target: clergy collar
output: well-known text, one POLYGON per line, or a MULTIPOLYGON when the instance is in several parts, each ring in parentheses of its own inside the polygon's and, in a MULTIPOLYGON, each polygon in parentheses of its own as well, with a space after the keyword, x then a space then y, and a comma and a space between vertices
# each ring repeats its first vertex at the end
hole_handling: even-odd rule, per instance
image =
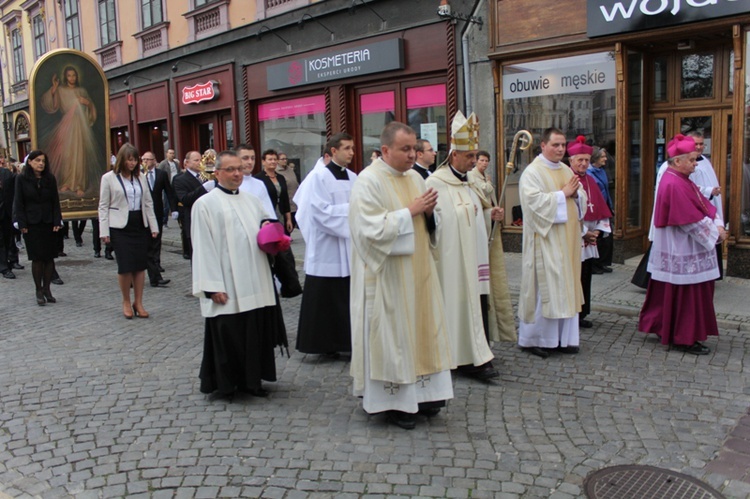
POLYGON ((421 165, 415 162, 414 167, 427 171, 428 171, 428 168, 421 165))
POLYGON ((389 165, 381 158, 380 158, 383 163, 387 168, 390 173, 396 176, 404 176, 408 173, 406 172, 402 172, 396 169, 389 165))
POLYGON ((450 169, 454 176, 460 180, 462 182, 466 182, 468 181, 466 173, 461 173, 456 170, 449 164, 450 169))
POLYGON ((696 162, 702 161, 706 159, 705 156, 701 155, 700 155, 696 158, 696 162))
POLYGON ((545 165, 552 169, 557 169, 561 168, 561 164, 558 162, 553 162, 549 160, 542 154, 541 154, 537 157, 540 159, 544 162, 545 165))
POLYGON ((240 191, 238 190, 240 189, 234 190, 230 190, 221 185, 222 184, 216 183, 216 187, 223 192, 230 195, 238 195, 240 191))
POLYGON ((346 170, 346 167, 344 166, 338 165, 335 161, 331 160, 329 163, 329 165, 334 166, 340 169, 342 172, 346 170))

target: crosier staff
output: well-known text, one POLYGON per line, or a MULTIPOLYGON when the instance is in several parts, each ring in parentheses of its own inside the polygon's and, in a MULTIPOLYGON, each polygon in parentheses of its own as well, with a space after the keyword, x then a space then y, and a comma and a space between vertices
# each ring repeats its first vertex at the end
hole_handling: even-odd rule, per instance
MULTIPOLYGON (((507 180, 509 175, 516 169, 514 161, 516 153, 520 143, 520 150, 524 151, 530 148, 533 144, 533 136, 528 130, 520 130, 514 136, 510 153, 505 168, 505 172, 502 190, 498 202, 498 206, 503 206, 504 198, 506 190, 508 184, 507 180)), ((495 238, 494 237, 497 224, 493 223, 489 239, 490 246, 495 238)))

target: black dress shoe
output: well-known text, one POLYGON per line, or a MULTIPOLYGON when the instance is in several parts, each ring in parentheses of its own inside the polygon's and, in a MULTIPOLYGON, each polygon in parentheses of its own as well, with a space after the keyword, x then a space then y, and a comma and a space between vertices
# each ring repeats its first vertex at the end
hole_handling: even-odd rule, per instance
POLYGON ((161 279, 157 281, 151 282, 151 286, 154 287, 165 287, 172 280, 168 279, 161 279))
POLYGON ((568 346, 564 347, 558 347, 556 350, 561 353, 566 354, 578 354, 580 350, 580 346, 568 346))
POLYGON ((189 255, 185 253, 184 255, 183 253, 183 258, 187 260, 190 260, 191 259, 190 255, 189 255))
POLYGON ((600 269, 605 273, 612 273, 614 269, 608 266, 604 266, 600 269))
POLYGON ((522 349, 534 355, 544 359, 548 358, 550 354, 548 350, 538 347, 523 347, 522 349))
POLYGON ((255 397, 267 398, 269 395, 269 391, 262 388, 252 388, 254 389, 249 389, 248 388, 247 393, 255 397))
POLYGON ((163 267, 159 266, 158 267, 158 271, 161 272, 165 272, 165 269, 163 267))
POLYGON ((24 268, 24 266, 17 262, 13 262, 15 263, 12 263, 12 269, 17 270, 23 270, 24 268))
POLYGON ((598 267, 593 267, 591 272, 594 274, 599 275, 604 273, 604 271, 602 268, 598 267))
POLYGON ((51 280, 51 283, 58 285, 63 285, 64 283, 61 278, 57 277, 57 278, 51 280))
POLYGON ((2 273, 3 278, 10 279, 15 279, 16 277, 14 273, 10 270, 6 270, 6 271, 2 273))
POLYGON ((680 345, 676 345, 676 348, 687 353, 695 355, 706 355, 710 353, 710 348, 698 342, 696 342, 690 346, 680 345))
POLYGON ((76 247, 83 247, 83 241, 76 241, 76 247))
POLYGON ((101 253, 100 251, 96 251, 94 254, 94 257, 97 258, 101 258, 101 253))
POLYGON ((105 259, 110 260, 114 260, 114 258, 111 252, 105 252, 105 259))
POLYGON ((437 407, 431 407, 427 408, 419 409, 418 413, 429 418, 436 416, 440 412, 441 408, 437 407))
POLYGON ((593 325, 592 321, 585 319, 580 319, 579 322, 579 327, 582 328, 591 328, 594 326, 593 325))
POLYGON ((414 429, 416 426, 416 420, 414 414, 407 413, 400 411, 392 410, 387 412, 387 421, 391 424, 393 424, 403 429, 410 430, 414 429))
POLYGON ((58 251, 58 257, 66 257, 67 255, 64 251, 60 251, 59 253, 58 251))

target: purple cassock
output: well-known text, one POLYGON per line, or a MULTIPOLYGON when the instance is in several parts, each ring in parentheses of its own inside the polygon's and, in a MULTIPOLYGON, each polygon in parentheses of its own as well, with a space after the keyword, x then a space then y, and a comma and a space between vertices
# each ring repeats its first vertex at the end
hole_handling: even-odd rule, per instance
POLYGON ((646 297, 640 316, 638 328, 642 332, 658 334, 662 344, 689 346, 704 340, 710 335, 719 335, 713 303, 714 281, 719 275, 715 246, 719 236, 716 219, 716 209, 700 192, 697 186, 685 175, 669 168, 661 179, 654 216, 655 235, 647 267, 651 275, 646 297))

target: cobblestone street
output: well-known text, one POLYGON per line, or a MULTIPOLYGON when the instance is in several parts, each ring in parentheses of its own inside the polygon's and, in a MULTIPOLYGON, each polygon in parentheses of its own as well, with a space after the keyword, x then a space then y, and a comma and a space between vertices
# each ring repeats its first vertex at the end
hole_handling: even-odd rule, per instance
MULTIPOLYGON (((388 425, 382 416, 368 416, 352 393, 348 362, 296 353, 294 347, 300 298, 283 300, 291 357, 277 356, 278 382, 264 384, 272 392, 268 400, 245 396, 229 401, 212 401, 199 392, 198 372, 203 346, 203 324, 197 300, 190 296, 190 266, 175 246, 165 246, 161 258, 169 288, 146 288, 146 307, 152 318, 127 320, 122 317, 115 262, 92 258, 89 232, 83 249, 66 240, 67 257, 56 260, 64 285, 52 287, 58 303, 39 307, 35 302, 29 263, 14 279, 0 282, 2 320, 0 334, 0 493, 13 497, 276 497, 429 497, 583 498, 583 480, 590 471, 617 464, 649 464, 687 473, 712 485, 728 497, 750 497, 750 484, 706 469, 750 406, 750 341, 744 328, 722 329, 720 338, 709 338, 710 356, 697 357, 666 349, 653 338, 636 332, 635 317, 598 311, 591 314, 596 328, 582 331, 581 354, 541 360, 505 343, 494 346, 501 378, 487 385, 460 376, 454 379, 455 397, 435 419, 420 419, 412 432, 388 425)), ((295 242, 298 260, 304 250, 295 242)))

